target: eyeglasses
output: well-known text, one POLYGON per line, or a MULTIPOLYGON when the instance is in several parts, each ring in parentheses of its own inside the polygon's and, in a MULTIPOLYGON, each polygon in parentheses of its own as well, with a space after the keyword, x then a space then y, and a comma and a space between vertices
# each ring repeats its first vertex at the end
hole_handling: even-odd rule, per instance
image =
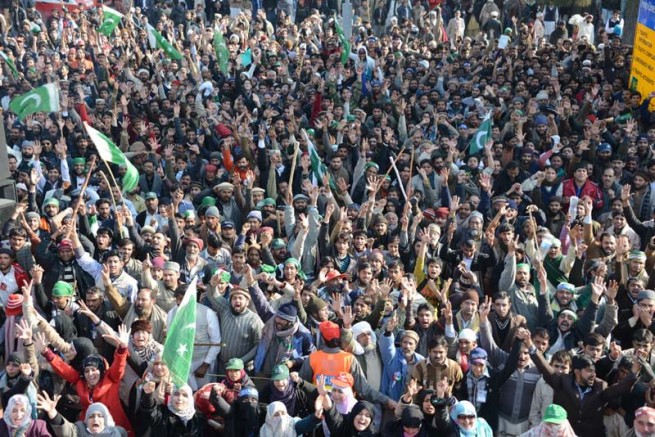
POLYGON ((458 415, 457 418, 459 420, 472 420, 476 419, 476 416, 474 415, 465 415, 461 414, 463 415, 458 415))

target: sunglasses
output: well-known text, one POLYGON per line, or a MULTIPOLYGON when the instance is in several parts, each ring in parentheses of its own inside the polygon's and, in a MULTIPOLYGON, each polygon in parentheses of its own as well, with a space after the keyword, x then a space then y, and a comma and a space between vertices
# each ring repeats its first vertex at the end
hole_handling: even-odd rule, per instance
POLYGON ((461 414, 463 415, 458 415, 457 418, 459 420, 472 420, 476 419, 476 416, 474 415, 467 415, 461 414))

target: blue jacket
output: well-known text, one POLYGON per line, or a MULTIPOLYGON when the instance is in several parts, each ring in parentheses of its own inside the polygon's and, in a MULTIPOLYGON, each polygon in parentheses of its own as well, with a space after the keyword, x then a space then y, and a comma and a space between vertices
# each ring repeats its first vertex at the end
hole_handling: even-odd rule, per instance
MULTIPOLYGON (((409 376, 408 364, 400 349, 395 347, 393 333, 389 334, 386 333, 380 336, 379 342, 379 346, 383 362, 383 371, 381 389, 382 393, 388 396, 395 401, 398 401, 404 393, 406 384, 409 376)), ((413 359, 416 364, 425 357, 415 352, 413 359)))

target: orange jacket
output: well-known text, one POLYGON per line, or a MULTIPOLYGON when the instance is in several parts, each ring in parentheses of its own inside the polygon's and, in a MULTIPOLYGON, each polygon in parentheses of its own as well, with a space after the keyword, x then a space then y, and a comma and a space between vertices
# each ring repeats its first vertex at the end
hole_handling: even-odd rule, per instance
POLYGON ((317 376, 322 375, 326 376, 326 385, 331 386, 330 381, 332 377, 336 377, 343 373, 350 374, 354 358, 353 354, 344 351, 340 351, 336 353, 328 353, 320 350, 310 354, 309 357, 310 366, 313 371, 313 383, 316 384, 317 380, 317 376))

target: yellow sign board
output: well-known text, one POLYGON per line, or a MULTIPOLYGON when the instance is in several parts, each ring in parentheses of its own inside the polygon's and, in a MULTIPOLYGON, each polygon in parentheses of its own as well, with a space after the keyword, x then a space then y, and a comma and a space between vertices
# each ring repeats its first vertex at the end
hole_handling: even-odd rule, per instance
POLYGON ((634 91, 638 91, 645 98, 655 91, 655 0, 642 0, 640 3, 639 17, 636 29, 634 42, 632 63, 629 88, 634 91))

